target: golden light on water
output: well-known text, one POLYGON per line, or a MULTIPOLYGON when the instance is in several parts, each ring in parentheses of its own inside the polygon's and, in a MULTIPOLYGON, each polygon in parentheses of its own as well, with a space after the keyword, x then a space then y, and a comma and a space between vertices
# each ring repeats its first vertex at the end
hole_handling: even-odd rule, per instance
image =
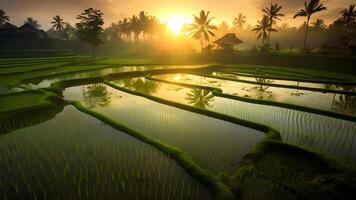
POLYGON ((181 75, 179 74, 175 75, 172 79, 174 80, 172 81, 177 81, 182 79, 181 75))

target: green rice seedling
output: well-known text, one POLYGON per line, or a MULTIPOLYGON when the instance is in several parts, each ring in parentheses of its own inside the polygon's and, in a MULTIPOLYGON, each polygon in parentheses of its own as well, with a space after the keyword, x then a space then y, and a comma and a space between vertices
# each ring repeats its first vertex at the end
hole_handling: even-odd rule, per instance
MULTIPOLYGON (((312 150, 317 151, 343 162, 351 166, 355 166, 355 155, 353 149, 356 142, 356 123, 354 122, 296 110, 240 101, 232 99, 215 96, 214 97, 210 107, 205 107, 205 109, 229 115, 234 117, 267 125, 274 128, 280 132, 282 137, 283 141, 302 145, 312 150)), ((190 90, 190 88, 175 85, 167 83, 157 82, 156 91, 149 95, 188 105, 195 106, 185 99, 186 95, 190 90)), ((229 151, 224 144, 223 147, 216 150, 226 152, 223 154, 229 155, 229 151)), ((225 156, 224 162, 227 164, 236 162, 232 159, 228 159, 228 156, 225 156)), ((200 159, 207 159, 212 157, 206 156, 200 157, 194 154, 192 157, 200 159)), ((120 80, 112 82, 119 86, 124 86, 120 80)), ((146 79, 145 81, 151 81, 146 79)))
MULTIPOLYGON (((108 101, 104 106, 97 106, 91 109, 107 116, 116 121, 143 132, 149 136, 180 148, 183 150, 203 167, 214 172, 227 171, 231 174, 238 168, 239 162, 226 166, 223 160, 227 155, 225 154, 230 152, 229 156, 238 161, 240 159, 253 148, 253 147, 264 135, 263 133, 255 130, 227 122, 189 112, 168 106, 120 91, 106 86, 105 88, 108 101), (205 159, 207 158, 215 158, 213 159, 205 159)), ((75 94, 75 91, 80 92, 80 87, 74 87, 64 90, 64 97, 69 100, 81 100, 85 107, 86 100, 77 93, 72 97, 68 95, 75 94)), ((158 174, 159 178, 162 175, 158 174)))
MULTIPOLYGON (((356 116, 356 112, 348 112, 352 108, 342 109, 338 109, 334 106, 332 106, 335 102, 335 93, 330 93, 316 92, 308 90, 301 90, 297 88, 290 88, 286 87, 282 88, 273 86, 268 88, 264 90, 260 90, 258 86, 256 89, 256 84, 246 83, 207 77, 189 74, 169 74, 167 75, 159 75, 152 77, 155 79, 174 82, 182 84, 187 84, 206 87, 218 88, 222 90, 224 94, 227 94, 240 97, 247 97, 252 99, 256 99, 275 102, 280 102, 295 105, 307 107, 317 109, 341 113, 345 115, 356 116), (179 76, 179 79, 175 78, 179 76), (214 82, 210 81, 214 80, 214 82), (299 95, 292 95, 297 94, 299 95)), ((337 94, 337 96, 342 96, 341 94, 337 94)))
MULTIPOLYGON (((7 172, 2 168, 10 167, 12 173, 18 173, 20 177, 6 178, 9 174, 0 174, 1 185, 10 185, 12 189, 1 187, 4 191, 5 198, 21 198, 25 195, 33 199, 82 199, 93 198, 152 199, 152 192, 149 194, 149 185, 145 183, 149 180, 151 185, 157 188, 159 194, 166 194, 172 191, 162 191, 162 174, 173 173, 178 176, 167 176, 167 183, 186 181, 193 191, 196 181, 191 178, 173 161, 152 147, 133 138, 122 132, 113 129, 107 126, 101 126, 99 121, 77 111, 69 106, 53 119, 35 126, 26 128, 4 135, 0 139, 0 167, 2 172, 7 172), (162 173, 161 177, 156 176, 158 170, 162 173), (146 158, 152 159, 146 162, 146 158)), ((210 197, 210 193, 204 188, 197 198, 210 197)), ((179 196, 180 192, 172 195, 179 196)))

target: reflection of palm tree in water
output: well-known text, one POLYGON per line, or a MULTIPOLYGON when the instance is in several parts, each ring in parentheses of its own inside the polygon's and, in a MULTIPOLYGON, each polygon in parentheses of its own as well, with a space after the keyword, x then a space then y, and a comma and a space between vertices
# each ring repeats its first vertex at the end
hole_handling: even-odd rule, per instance
POLYGON ((340 95, 337 101, 334 102, 334 108, 343 112, 349 114, 353 116, 356 115, 356 96, 348 95, 340 95))
MULTIPOLYGON (((338 99, 338 101, 336 101, 336 93, 333 93, 333 98, 331 106, 333 108, 331 109, 342 110, 342 112, 350 113, 353 115, 355 114, 356 110, 356 96, 346 95, 340 95, 338 99)), ((340 89, 344 91, 356 92, 355 91, 355 87, 353 86, 345 85, 327 84, 323 84, 323 88, 329 90, 336 90, 340 89)))
POLYGON ((263 78, 255 78, 257 83, 259 83, 259 87, 258 90, 262 92, 266 91, 269 87, 270 86, 265 86, 264 84, 272 83, 274 81, 263 78))
POLYGON ((212 108, 211 102, 215 101, 214 100, 214 96, 210 91, 201 89, 191 89, 190 92, 186 93, 187 96, 185 98, 188 102, 188 104, 190 104, 196 107, 203 108, 212 108))
POLYGON ((274 82, 273 81, 268 79, 257 77, 259 78, 255 78, 257 83, 258 83, 258 86, 252 88, 256 90, 256 97, 260 99, 266 99, 271 100, 273 99, 273 95, 271 91, 267 91, 269 88, 269 86, 264 85, 267 84, 274 82))
POLYGON ((128 89, 131 90, 148 94, 151 94, 155 92, 158 86, 158 84, 154 81, 148 80, 144 78, 133 78, 131 79, 124 79, 115 81, 116 84, 120 86, 128 89))
POLYGON ((106 89, 106 86, 103 84, 91 84, 93 85, 86 86, 82 86, 82 89, 84 100, 85 105, 89 108, 94 108, 97 106, 102 107, 107 106, 110 102, 110 98, 109 94, 106 89))

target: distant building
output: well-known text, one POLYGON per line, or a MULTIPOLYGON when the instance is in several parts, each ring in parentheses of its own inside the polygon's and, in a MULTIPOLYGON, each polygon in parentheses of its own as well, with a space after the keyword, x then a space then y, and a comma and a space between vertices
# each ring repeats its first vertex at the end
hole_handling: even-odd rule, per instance
POLYGON ((8 23, 3 24, 5 25, 0 26, 0 34, 3 33, 16 33, 18 30, 19 29, 15 26, 7 22, 8 23))
POLYGON ((55 48, 53 39, 49 37, 47 33, 43 30, 39 30, 30 25, 26 23, 20 27, 16 27, 16 26, 9 23, 5 23, 4 25, 0 26, 0 49, 3 50, 45 50, 55 48))
POLYGON ((240 44, 244 42, 238 38, 237 37, 235 33, 229 33, 227 34, 221 38, 215 41, 214 40, 214 44, 216 44, 218 49, 228 50, 232 50, 240 44))
POLYGON ((20 27, 17 27, 9 23, 5 23, 4 25, 0 26, 0 38, 3 39, 28 39, 45 38, 47 37, 47 33, 45 31, 41 30, 39 30, 30 25, 31 24, 26 23, 20 27))

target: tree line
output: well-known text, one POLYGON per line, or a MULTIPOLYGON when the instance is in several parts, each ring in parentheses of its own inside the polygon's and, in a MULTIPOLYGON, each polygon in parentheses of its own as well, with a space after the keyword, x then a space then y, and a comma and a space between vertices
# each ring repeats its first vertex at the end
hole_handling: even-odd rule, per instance
MULTIPOLYGON (((61 39, 68 40, 76 38, 91 44, 93 52, 96 46, 103 42, 103 38, 106 40, 130 40, 137 43, 141 40, 151 39, 156 36, 167 32, 167 25, 159 20, 154 16, 142 11, 137 15, 121 19, 117 23, 113 23, 108 27, 104 29, 103 12, 90 8, 83 11, 77 18, 80 21, 73 26, 58 15, 54 16, 51 22, 52 26, 48 33, 57 34, 61 39)), ((257 40, 261 41, 260 49, 266 49, 270 48, 270 44, 272 33, 277 32, 276 26, 277 22, 281 21, 284 16, 282 6, 271 2, 271 5, 262 9, 264 15, 251 30, 257 34, 257 40)), ((202 51, 210 42, 210 38, 215 36, 218 28, 211 23, 214 18, 210 16, 210 12, 202 10, 198 15, 193 15, 194 23, 185 25, 184 30, 190 37, 199 41, 202 51)), ((320 12, 324 11, 328 8, 318 0, 306 0, 303 8, 297 11, 293 18, 304 17, 306 22, 301 26, 304 31, 303 53, 309 52, 308 41, 308 34, 311 28, 325 29, 326 26, 323 20, 319 19, 311 23, 313 15, 320 12)), ((336 26, 340 27, 344 30, 343 37, 346 38, 355 37, 356 15, 355 5, 351 5, 340 12, 340 16, 331 26, 336 26)), ((233 27, 241 31, 246 24, 247 17, 242 14, 239 14, 233 21, 233 27)), ((0 8, 0 25, 10 21, 10 17, 0 8)), ((37 21, 29 17, 25 22, 36 28, 41 28, 37 21)), ((287 24, 283 24, 282 27, 287 27, 287 24)))

